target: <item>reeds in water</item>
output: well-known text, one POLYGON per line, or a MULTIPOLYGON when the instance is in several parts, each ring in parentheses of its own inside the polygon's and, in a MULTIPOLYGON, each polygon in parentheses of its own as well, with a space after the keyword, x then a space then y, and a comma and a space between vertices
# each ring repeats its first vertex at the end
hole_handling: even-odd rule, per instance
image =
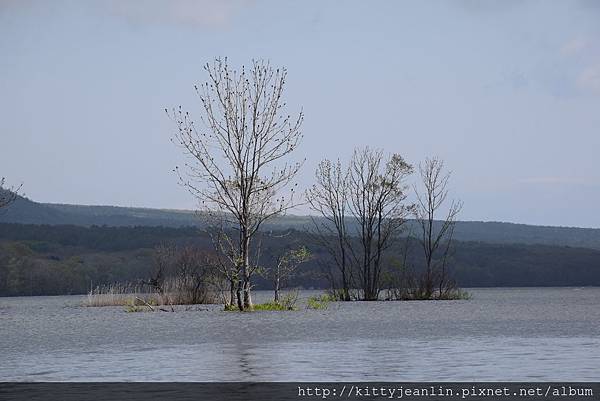
POLYGON ((219 303, 221 298, 219 292, 190 276, 175 277, 164 280, 160 288, 144 284, 116 283, 94 287, 89 291, 86 299, 83 303, 84 306, 92 307, 113 306, 174 305, 186 305, 219 303))

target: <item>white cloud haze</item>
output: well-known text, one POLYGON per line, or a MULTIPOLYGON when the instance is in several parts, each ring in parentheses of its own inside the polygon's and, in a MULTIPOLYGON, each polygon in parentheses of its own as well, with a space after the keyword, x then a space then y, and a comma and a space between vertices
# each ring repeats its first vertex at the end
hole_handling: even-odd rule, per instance
POLYGON ((79 1, 0 0, 0 173, 11 183, 24 182, 26 193, 35 201, 177 208, 196 208, 194 200, 178 184, 172 170, 183 158, 169 140, 174 127, 164 114, 164 108, 182 105, 197 115, 199 107, 192 85, 204 80, 202 65, 216 56, 228 56, 236 66, 261 57, 290 70, 286 98, 291 112, 305 109, 304 140, 297 157, 308 159, 297 180, 302 188, 311 184, 315 165, 324 157, 348 159, 354 146, 368 145, 399 153, 415 165, 430 155, 439 155, 453 171, 452 196, 464 200, 463 219, 600 227, 600 215, 595 214, 600 195, 597 153, 600 148, 600 2, 482 1, 425 2, 417 1, 340 2, 107 0, 79 1))
POLYGON ((247 5, 250 1, 238 0, 221 1, 207 0, 177 0, 173 1, 157 0, 106 0, 106 6, 114 16, 126 18, 137 23, 152 23, 189 24, 202 27, 215 28, 225 27, 229 25, 236 14, 247 5))

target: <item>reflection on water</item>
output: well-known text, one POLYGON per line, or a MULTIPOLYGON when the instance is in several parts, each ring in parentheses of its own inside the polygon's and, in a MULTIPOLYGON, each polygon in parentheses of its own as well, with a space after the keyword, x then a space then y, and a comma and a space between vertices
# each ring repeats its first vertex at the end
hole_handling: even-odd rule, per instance
POLYGON ((575 289, 477 289, 471 301, 350 303, 332 304, 328 310, 302 310, 295 312, 260 312, 249 314, 223 312, 216 307, 201 311, 183 311, 175 313, 125 313, 122 308, 78 308, 79 297, 32 297, 0 299, 0 346, 3 351, 0 380, 23 381, 330 381, 338 380, 441 381, 501 380, 520 381, 596 381, 600 380, 600 288, 575 289))

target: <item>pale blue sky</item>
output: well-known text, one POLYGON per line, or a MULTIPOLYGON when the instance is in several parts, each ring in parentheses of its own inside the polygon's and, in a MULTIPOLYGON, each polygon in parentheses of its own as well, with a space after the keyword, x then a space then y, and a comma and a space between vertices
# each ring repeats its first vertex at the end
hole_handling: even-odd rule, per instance
POLYGON ((172 208, 195 208, 195 201, 179 185, 171 169, 183 159, 169 139, 174 127, 164 114, 164 108, 181 104, 193 111, 199 109, 192 85, 204 79, 202 65, 216 56, 228 56, 235 66, 254 58, 266 58, 289 69, 287 100, 292 110, 305 110, 304 141, 298 155, 308 159, 297 181, 304 187, 311 183, 314 167, 321 158, 348 158, 354 146, 369 145, 400 153, 413 164, 432 154, 442 157, 453 171, 452 194, 465 202, 461 219, 600 227, 600 168, 600 2, 594 1, 286 1, 52 1, 0 0, 0 173, 11 183, 24 182, 25 193, 36 201, 172 208))

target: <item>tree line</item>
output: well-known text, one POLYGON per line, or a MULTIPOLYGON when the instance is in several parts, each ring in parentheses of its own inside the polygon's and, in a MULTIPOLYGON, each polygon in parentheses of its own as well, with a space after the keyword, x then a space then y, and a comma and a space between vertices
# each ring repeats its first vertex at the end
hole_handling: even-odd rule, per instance
MULTIPOLYGON (((209 254, 216 258, 211 236, 205 232, 189 228, 169 229, 158 227, 94 227, 0 224, 0 296, 15 295, 54 295, 87 293, 92 287, 127 282, 134 284, 148 281, 153 277, 155 270, 156 249, 165 246, 180 250, 192 246, 198 254, 209 254)), ((452 258, 448 258, 447 268, 452 272, 457 284, 463 287, 526 286, 600 286, 600 251, 591 249, 527 244, 495 244, 491 243, 454 241, 452 258)), ((280 288, 331 289, 329 275, 338 269, 332 264, 328 250, 315 243, 312 232, 289 230, 263 234, 261 241, 260 267, 253 277, 253 289, 274 291, 274 282, 268 270, 273 269, 281 255, 309 244, 310 258, 298 266, 292 274, 280 280, 280 288)), ((382 298, 410 299, 416 296, 408 291, 417 287, 410 282, 425 273, 425 262, 419 238, 403 236, 388 249, 389 262, 382 271, 382 298)), ((165 277, 170 275, 176 278, 181 270, 174 266, 166 271, 165 277)), ((223 282, 222 290, 229 297, 229 283, 223 282)))

